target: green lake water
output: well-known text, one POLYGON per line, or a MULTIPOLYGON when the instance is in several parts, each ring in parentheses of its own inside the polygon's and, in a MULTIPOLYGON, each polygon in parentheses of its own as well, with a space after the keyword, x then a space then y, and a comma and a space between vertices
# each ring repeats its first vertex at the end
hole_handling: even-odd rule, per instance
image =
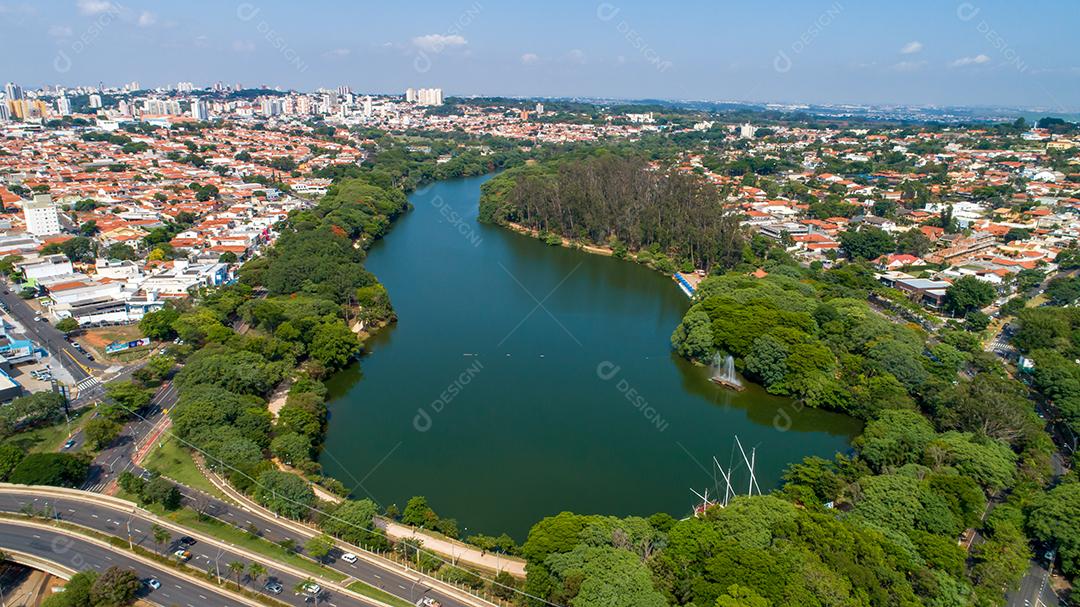
MULTIPOLYGON (((709 372, 672 355, 669 338, 690 303, 670 278, 636 264, 558 247, 476 221, 479 189, 486 177, 439 182, 409 196, 415 208, 397 221, 387 236, 372 247, 366 265, 388 289, 400 321, 369 340, 361 363, 331 378, 330 427, 321 461, 327 474, 342 480, 358 496, 402 507, 411 495, 424 495, 440 515, 454 517, 468 533, 508 533, 521 541, 535 521, 563 510, 624 516, 666 511, 679 518, 689 514, 696 500, 691 490, 715 492, 714 455, 725 467, 742 458, 732 450, 736 434, 746 448, 756 447, 756 476, 763 492, 776 487, 785 466, 810 454, 827 457, 846 449, 861 425, 844 416, 804 408, 752 386, 736 394, 709 382, 709 372)), ((743 492, 749 477, 745 466, 736 466, 735 482, 743 492)))

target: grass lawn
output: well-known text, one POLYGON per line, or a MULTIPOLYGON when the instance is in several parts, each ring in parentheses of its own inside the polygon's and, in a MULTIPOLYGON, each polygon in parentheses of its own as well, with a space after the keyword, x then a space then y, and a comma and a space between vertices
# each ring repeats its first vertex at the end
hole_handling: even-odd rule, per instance
MULTIPOLYGON (((307 558, 285 550, 280 546, 264 538, 253 536, 246 532, 212 518, 200 520, 198 513, 188 508, 162 515, 181 526, 197 531, 288 565, 316 576, 336 582, 340 582, 348 576, 317 563, 307 558)), ((151 510, 160 515, 160 508, 151 508, 151 510)))
POLYGON ((70 422, 63 422, 50 426, 42 427, 15 434, 5 442, 16 445, 28 453, 41 453, 58 451, 72 433, 79 429, 89 418, 87 407, 79 411, 75 412, 71 415, 70 422))
POLYGON ((231 501, 206 478, 196 466, 189 452, 181 447, 175 438, 162 438, 151 450, 143 462, 143 467, 156 471, 180 483, 200 490, 231 503, 231 501))
POLYGON ((398 607, 414 607, 411 603, 391 594, 360 581, 356 581, 349 585, 347 589, 367 597, 398 607))

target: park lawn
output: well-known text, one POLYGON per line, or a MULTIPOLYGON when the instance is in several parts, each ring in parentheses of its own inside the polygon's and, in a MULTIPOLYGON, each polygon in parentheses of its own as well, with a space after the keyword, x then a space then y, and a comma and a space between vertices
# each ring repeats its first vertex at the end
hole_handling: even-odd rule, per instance
POLYGON ((183 508, 174 512, 162 514, 159 508, 151 510, 183 527, 197 531, 288 565, 316 576, 336 582, 342 582, 347 576, 339 572, 319 564, 307 558, 292 552, 266 539, 252 535, 247 532, 212 518, 200 519, 199 514, 190 508, 183 508))
POLYGON ((15 434, 5 442, 16 445, 28 453, 40 453, 57 452, 74 432, 78 430, 91 417, 86 414, 90 409, 82 409, 71 414, 70 420, 49 426, 42 427, 15 434))
POLYGON ((358 594, 371 598, 396 607, 413 607, 412 604, 396 596, 361 581, 356 581, 346 587, 347 589, 358 594))
POLYGON ((232 500, 227 497, 208 480, 197 467, 190 453, 182 447, 176 439, 169 437, 161 439, 157 445, 153 448, 142 463, 144 468, 156 471, 165 476, 184 485, 197 489, 223 500, 232 504, 232 500))

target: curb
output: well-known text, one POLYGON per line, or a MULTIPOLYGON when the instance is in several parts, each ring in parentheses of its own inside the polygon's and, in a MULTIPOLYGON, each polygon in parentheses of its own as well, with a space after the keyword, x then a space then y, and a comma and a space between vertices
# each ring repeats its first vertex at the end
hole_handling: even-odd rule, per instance
MULTIPOLYGON (((322 585, 362 601, 381 607, 391 607, 390 605, 379 600, 354 592, 337 582, 325 579, 262 555, 198 531, 187 528, 167 519, 162 518, 130 502, 109 496, 100 496, 95 493, 93 498, 86 495, 73 495, 65 492, 71 490, 56 488, 46 488, 54 491, 33 488, 9 491, 15 493, 52 493, 59 494, 68 499, 101 505, 98 497, 109 497, 109 501, 127 505, 121 511, 135 512, 148 521, 184 535, 189 535, 201 541, 219 548, 226 548, 253 561, 274 567, 303 579, 310 578, 316 580, 322 585)), ((13 488, 9 485, 0 485, 0 490, 13 488)))
MULTIPOLYGON (((214 585, 191 574, 184 569, 176 568, 175 569, 154 561, 132 551, 124 551, 125 555, 132 559, 154 568, 167 570, 199 586, 217 593, 226 595, 238 601, 254 607, 267 607, 264 604, 221 587, 214 585)), ((4 519, 4 522, 19 526, 47 530, 77 537, 84 541, 95 544, 111 551, 116 551, 117 547, 95 537, 67 529, 33 521, 23 521, 12 519, 4 519)))
MULTIPOLYGON (((393 569, 398 574, 411 578, 415 577, 422 578, 427 584, 468 604, 489 607, 496 607, 496 604, 471 594, 463 592, 457 588, 421 572, 412 570, 392 561, 378 557, 364 549, 333 538, 337 547, 344 547, 369 563, 380 567, 393 569)), ((197 459, 196 464, 210 482, 232 499, 238 501, 239 507, 288 527, 299 533, 318 535, 322 534, 321 530, 309 526, 303 523, 279 516, 242 495, 222 480, 202 466, 197 459)))

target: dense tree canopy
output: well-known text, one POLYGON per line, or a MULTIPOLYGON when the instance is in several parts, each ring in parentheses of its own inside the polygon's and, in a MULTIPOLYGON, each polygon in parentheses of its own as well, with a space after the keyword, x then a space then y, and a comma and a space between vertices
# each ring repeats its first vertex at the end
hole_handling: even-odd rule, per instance
POLYGON ((550 233, 589 244, 612 247, 618 254, 645 250, 656 244, 659 253, 698 268, 729 267, 738 262, 743 244, 737 214, 724 201, 721 191, 698 176, 677 171, 651 170, 644 159, 611 154, 600 154, 509 170, 484 185, 480 211, 481 220, 516 223, 544 234, 550 233))

